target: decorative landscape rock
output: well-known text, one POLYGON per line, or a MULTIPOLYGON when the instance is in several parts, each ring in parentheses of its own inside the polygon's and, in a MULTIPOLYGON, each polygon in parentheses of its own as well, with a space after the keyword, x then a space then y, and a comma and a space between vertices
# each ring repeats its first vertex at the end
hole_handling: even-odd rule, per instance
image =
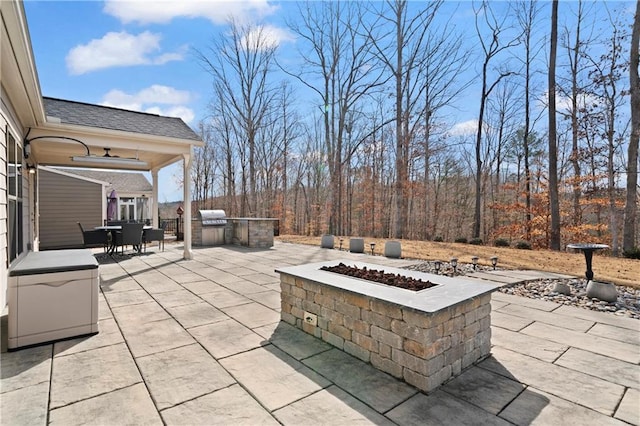
POLYGON ((401 243, 397 241, 388 241, 385 243, 384 254, 385 256, 391 258, 400 258, 401 256, 401 243))
POLYGON ((559 282, 554 285, 552 292, 553 291, 560 294, 567 295, 571 295, 571 289, 569 285, 565 283, 561 282, 559 282))
POLYGON ((341 262, 360 269, 377 270, 432 282, 438 285, 419 291, 413 291, 322 270, 323 266, 336 266, 337 261, 303 265, 278 269, 281 279, 281 319, 372 365, 429 393, 468 367, 489 355, 491 346, 490 313, 490 293, 500 286, 494 283, 481 283, 400 269, 345 260, 341 262))

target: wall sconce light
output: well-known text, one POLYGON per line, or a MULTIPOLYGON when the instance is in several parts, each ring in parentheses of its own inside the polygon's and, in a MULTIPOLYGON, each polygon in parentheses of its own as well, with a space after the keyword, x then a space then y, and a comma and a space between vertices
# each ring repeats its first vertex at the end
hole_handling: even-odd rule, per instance
POLYGON ((31 164, 27 163, 27 167, 26 167, 29 174, 35 174, 36 172, 36 166, 31 164))
POLYGON ((490 258, 492 266, 493 266, 493 271, 494 269, 495 271, 498 260, 498 257, 496 256, 494 256, 490 258))
POLYGON ((440 260, 436 260, 435 262, 434 260, 434 268, 436 272, 436 274, 439 274, 439 271, 441 267, 442 263, 440 260))
POLYGON ((27 159, 30 157, 31 153, 31 149, 30 142, 27 140, 24 141, 23 152, 24 158, 27 159))
POLYGON ((376 244, 372 242, 371 244, 370 242, 371 251, 371 255, 374 255, 374 251, 375 247, 376 244))
POLYGON ((480 257, 474 256, 471 258, 472 262, 474 271, 476 270, 478 261, 480 257))
POLYGON ((458 259, 456 258, 451 258, 450 261, 450 263, 453 269, 453 273, 454 275, 456 274, 457 264, 458 259))

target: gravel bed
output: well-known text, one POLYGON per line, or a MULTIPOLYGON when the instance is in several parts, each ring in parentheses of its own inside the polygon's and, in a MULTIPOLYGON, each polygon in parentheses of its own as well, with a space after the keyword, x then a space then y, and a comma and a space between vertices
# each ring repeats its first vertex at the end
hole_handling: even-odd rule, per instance
MULTIPOLYGON (((586 297, 586 279, 572 278, 570 279, 543 279, 505 286, 499 289, 502 293, 555 302, 561 304, 574 306, 595 311, 610 313, 614 315, 640 319, 640 290, 625 286, 615 285, 619 296, 614 304, 586 297), (565 295, 552 291, 557 282, 567 284, 571 290, 571 295, 565 295)), ((436 273, 434 262, 425 262, 405 267, 407 269, 430 273, 436 273)), ((459 264, 456 269, 455 276, 463 276, 474 271, 472 264, 459 264)), ((453 268, 444 262, 439 272, 442 275, 453 276, 453 268)), ((493 270, 492 267, 478 265, 476 270, 493 270)))

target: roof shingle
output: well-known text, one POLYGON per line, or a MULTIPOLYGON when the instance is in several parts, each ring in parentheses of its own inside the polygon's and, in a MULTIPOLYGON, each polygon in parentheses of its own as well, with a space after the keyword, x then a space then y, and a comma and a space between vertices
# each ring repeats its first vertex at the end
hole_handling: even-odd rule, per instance
POLYGON ((43 97, 44 106, 47 116, 59 118, 62 123, 130 132, 135 133, 200 141, 200 137, 180 118, 168 117, 152 114, 72 101, 43 97))

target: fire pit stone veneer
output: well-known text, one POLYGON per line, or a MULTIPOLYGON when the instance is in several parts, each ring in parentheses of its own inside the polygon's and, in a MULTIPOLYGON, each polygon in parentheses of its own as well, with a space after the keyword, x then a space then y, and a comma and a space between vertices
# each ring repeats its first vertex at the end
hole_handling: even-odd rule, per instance
POLYGON ((417 292, 320 270, 320 266, 335 266, 341 261, 332 261, 277 269, 281 278, 281 319, 376 367, 426 392, 430 392, 468 367, 490 354, 490 293, 500 286, 359 262, 342 260, 343 263, 360 268, 365 267, 431 281, 439 285, 417 292))

